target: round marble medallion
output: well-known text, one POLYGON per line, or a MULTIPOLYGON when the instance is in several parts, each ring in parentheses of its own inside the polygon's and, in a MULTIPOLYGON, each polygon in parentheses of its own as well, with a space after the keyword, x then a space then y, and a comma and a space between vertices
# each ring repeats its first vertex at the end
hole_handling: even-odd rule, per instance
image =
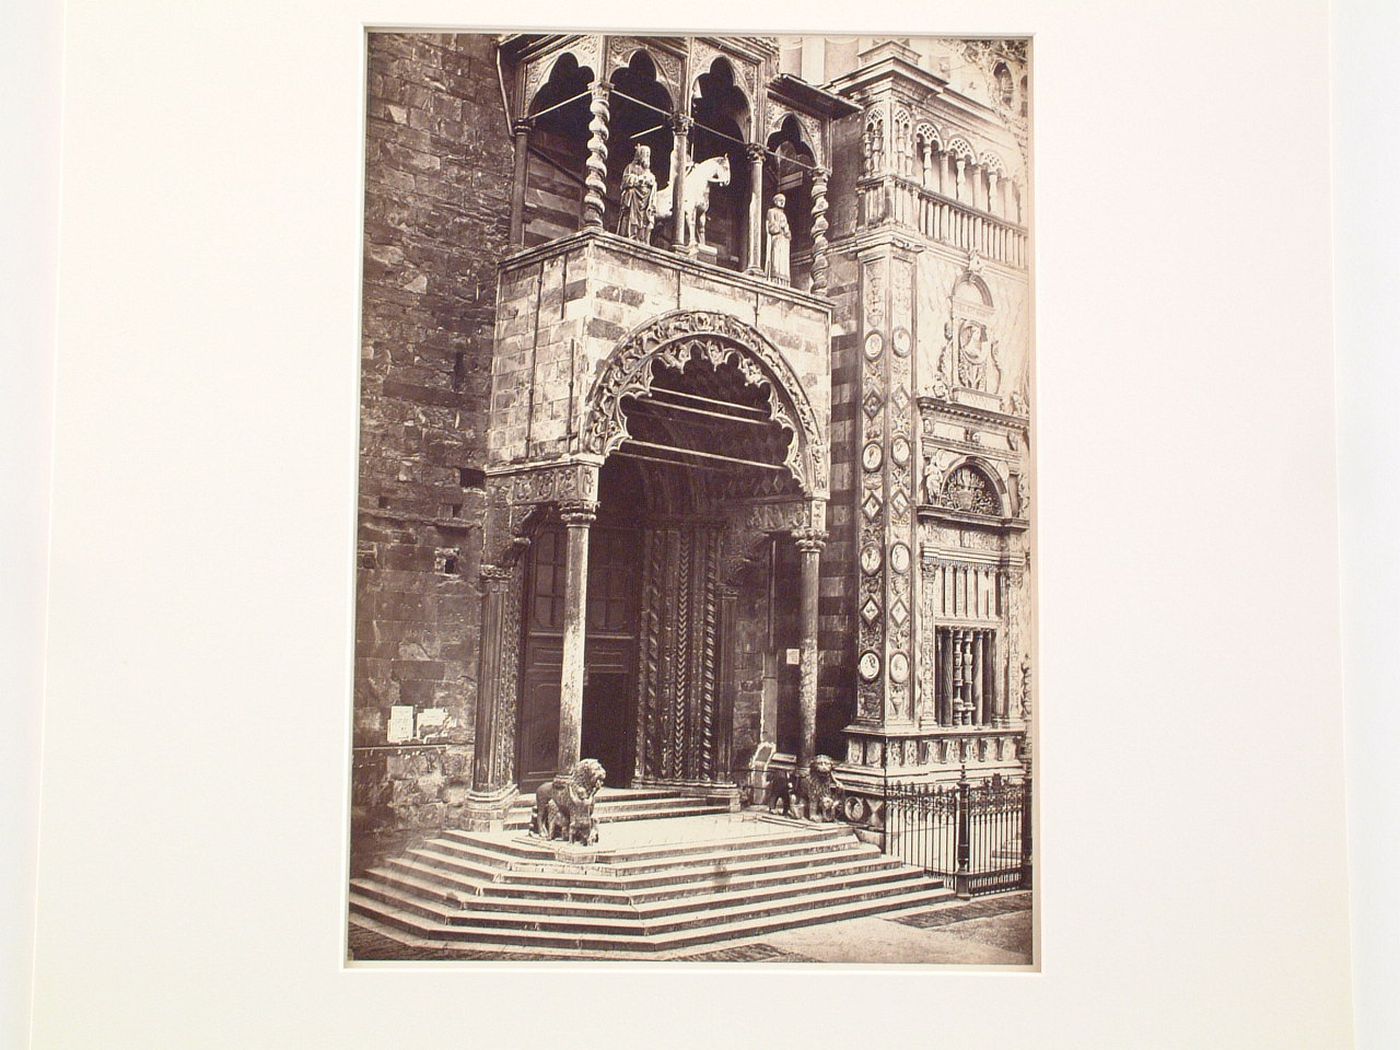
POLYGON ((862 464, 865 470, 874 472, 879 469, 883 461, 883 450, 878 442, 872 441, 864 446, 862 453, 862 464))
POLYGON ((863 548, 860 555, 860 564, 863 571, 868 575, 876 573, 880 568, 882 561, 881 551, 878 546, 872 544, 863 548))
POLYGON ((890 549, 890 565, 900 575, 908 572, 910 565, 910 552, 908 547, 901 543, 896 543, 890 549))
POLYGON ((874 651, 866 651, 861 655, 858 665, 858 670, 862 678, 868 681, 872 681, 877 678, 880 672, 880 659, 874 651))
POLYGON ((864 351, 867 358, 872 361, 878 359, 883 349, 883 338, 879 332, 872 332, 867 335, 864 344, 864 351))

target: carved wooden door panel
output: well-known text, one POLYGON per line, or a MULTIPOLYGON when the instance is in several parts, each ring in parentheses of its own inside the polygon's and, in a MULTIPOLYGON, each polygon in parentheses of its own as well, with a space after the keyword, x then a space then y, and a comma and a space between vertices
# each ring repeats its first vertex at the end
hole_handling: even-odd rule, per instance
POLYGON ((557 764, 562 645, 558 639, 533 637, 527 642, 526 665, 520 697, 518 740, 518 783, 522 791, 529 792, 554 775, 557 764))

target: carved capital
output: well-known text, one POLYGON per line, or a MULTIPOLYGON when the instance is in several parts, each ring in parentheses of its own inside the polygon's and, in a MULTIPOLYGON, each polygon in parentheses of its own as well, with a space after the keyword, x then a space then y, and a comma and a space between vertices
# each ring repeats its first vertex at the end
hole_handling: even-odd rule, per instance
POLYGON ((827 534, 825 530, 810 528, 800 528, 792 531, 792 536, 799 551, 805 553, 821 553, 827 541, 827 534))
POLYGON ((515 136, 526 136, 533 130, 535 123, 534 118, 526 116, 515 118, 512 124, 512 130, 515 136))
POLYGON ((814 182, 826 182, 830 176, 830 169, 821 165, 817 165, 811 171, 811 176, 814 182))
POLYGON ((744 152, 747 160, 752 164, 762 163, 768 150, 760 143, 755 142, 745 143, 744 152))
POLYGON ((597 501, 587 500, 568 500, 559 502, 559 512, 561 521, 567 526, 578 527, 587 527, 596 519, 598 505, 597 501))
POLYGON ((507 566, 483 564, 480 569, 480 575, 484 588, 491 591, 502 591, 506 589, 514 576, 514 570, 512 566, 507 566))
POLYGON ((688 135, 692 129, 695 119, 688 114, 681 112, 672 113, 671 120, 671 126, 673 131, 679 135, 688 135))

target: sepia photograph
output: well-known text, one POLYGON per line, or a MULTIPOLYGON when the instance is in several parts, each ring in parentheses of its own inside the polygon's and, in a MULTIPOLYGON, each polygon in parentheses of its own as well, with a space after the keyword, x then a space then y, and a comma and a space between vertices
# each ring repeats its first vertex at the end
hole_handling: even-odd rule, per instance
POLYGON ((661 960, 1036 967, 1035 670, 1031 58, 1028 38, 367 32, 363 252, 347 950, 351 964, 402 961, 661 960))

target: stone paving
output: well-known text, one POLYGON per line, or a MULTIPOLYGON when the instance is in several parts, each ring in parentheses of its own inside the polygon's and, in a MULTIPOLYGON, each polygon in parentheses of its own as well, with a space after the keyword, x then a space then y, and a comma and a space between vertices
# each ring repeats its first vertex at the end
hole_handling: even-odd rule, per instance
MULTIPOLYGON (((683 956, 680 961, 788 963, 794 962, 883 963, 911 963, 1027 967, 1032 961, 1032 928, 1031 893, 1016 892, 968 901, 955 901, 909 915, 858 918, 768 934, 751 942, 700 951, 683 956)), ((472 949, 414 948, 352 923, 349 934, 350 959, 360 961, 384 960, 521 961, 544 960, 559 961, 557 957, 472 949)))

